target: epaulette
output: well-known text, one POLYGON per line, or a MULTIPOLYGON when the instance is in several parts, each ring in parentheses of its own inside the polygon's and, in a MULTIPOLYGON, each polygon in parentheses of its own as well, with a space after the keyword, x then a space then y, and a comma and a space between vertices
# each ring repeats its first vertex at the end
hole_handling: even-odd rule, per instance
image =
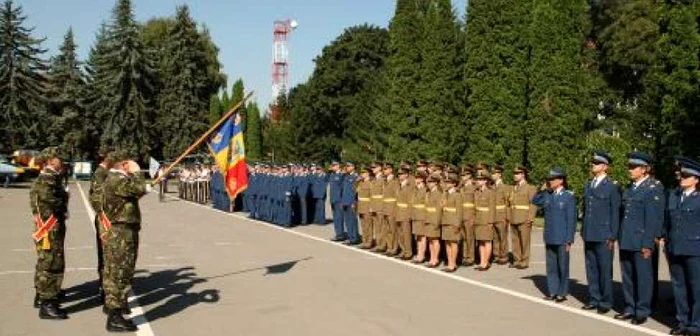
POLYGON ((573 195, 574 195, 574 192, 570 190, 564 190, 565 192, 570 194, 573 195))
POLYGON ((616 185, 619 185, 619 182, 616 180, 612 180, 612 183, 616 185))

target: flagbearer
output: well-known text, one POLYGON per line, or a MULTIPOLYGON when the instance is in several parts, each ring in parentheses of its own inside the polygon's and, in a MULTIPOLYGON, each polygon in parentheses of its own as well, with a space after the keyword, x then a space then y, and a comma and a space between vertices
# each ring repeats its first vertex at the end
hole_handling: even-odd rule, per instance
POLYGON ((35 242, 37 254, 36 271, 34 281, 36 292, 35 305, 40 305, 39 315, 40 319, 68 319, 67 312, 59 306, 59 297, 65 269, 64 242, 66 231, 65 221, 68 217, 68 202, 69 196, 62 183, 61 174, 63 167, 62 161, 57 147, 49 147, 42 151, 41 156, 44 163, 44 167, 32 186, 30 193, 30 203, 35 222, 35 231, 32 236, 35 242))
POLYGON ((128 311, 127 301, 128 295, 131 290, 139 243, 139 233, 141 226, 141 213, 139 207, 139 199, 146 194, 146 188, 145 179, 141 176, 139 166, 129 159, 129 155, 122 151, 117 150, 112 155, 113 166, 104 184, 104 212, 103 225, 105 232, 103 236, 104 242, 104 275, 103 286, 105 294, 104 310, 108 315, 106 326, 107 331, 114 332, 136 331, 137 328, 132 321, 123 317, 128 311))

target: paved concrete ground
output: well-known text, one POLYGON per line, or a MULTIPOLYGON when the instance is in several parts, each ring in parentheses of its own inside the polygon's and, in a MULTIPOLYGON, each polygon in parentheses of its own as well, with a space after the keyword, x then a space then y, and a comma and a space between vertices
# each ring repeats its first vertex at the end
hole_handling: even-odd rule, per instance
MULTIPOLYGON (((161 204, 154 193, 141 200, 144 220, 135 286, 134 316, 140 324, 139 335, 396 335, 602 335, 666 334, 673 319, 670 305, 667 266, 661 263, 662 304, 666 314, 659 314, 641 328, 612 319, 613 311, 604 316, 579 310, 586 295, 581 242, 576 244, 572 258, 572 296, 563 305, 540 300, 545 284, 541 230, 533 234, 533 266, 527 271, 515 271, 499 265, 484 273, 464 268, 451 275, 329 242, 333 226, 306 226, 288 230, 245 219, 241 215, 218 212, 203 206, 170 198, 161 204)), ((34 293, 32 284, 35 256, 29 236, 32 229, 28 204, 28 187, 0 189, 0 215, 3 231, 0 237, 0 290, 4 303, 0 307, 0 335, 103 335, 105 320, 96 297, 94 233, 90 213, 83 201, 80 191, 87 192, 87 184, 71 184, 70 218, 68 223, 66 288, 68 296, 64 305, 71 314, 68 321, 41 321, 31 303, 34 293)), ((616 280, 619 284, 619 268, 616 264, 616 280)), ((619 285, 616 294, 621 301, 619 285)))

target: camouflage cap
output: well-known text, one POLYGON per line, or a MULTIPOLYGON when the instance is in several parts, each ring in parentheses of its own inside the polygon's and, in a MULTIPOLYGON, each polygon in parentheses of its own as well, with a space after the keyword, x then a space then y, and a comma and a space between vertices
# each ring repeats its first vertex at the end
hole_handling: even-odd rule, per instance
POLYGON ((65 159, 62 152, 61 151, 58 146, 51 146, 42 150, 40 154, 40 158, 45 161, 52 160, 50 159, 57 158, 63 161, 65 159))
POLYGON ((120 149, 116 149, 109 153, 108 159, 113 163, 115 163, 125 161, 131 159, 130 155, 124 150, 120 149))

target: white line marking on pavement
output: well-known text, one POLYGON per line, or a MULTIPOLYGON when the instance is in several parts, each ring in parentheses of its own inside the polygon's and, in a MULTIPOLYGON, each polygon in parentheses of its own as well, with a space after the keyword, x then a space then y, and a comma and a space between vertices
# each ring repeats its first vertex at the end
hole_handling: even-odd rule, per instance
MULTIPOLYGON (((131 310, 131 317, 138 328, 137 335, 142 336, 155 336, 148 321, 146 320, 145 315, 142 309, 138 304, 138 302, 132 290, 129 294, 129 299, 128 303, 131 310)), ((95 231, 94 224, 95 212, 89 203, 81 186, 80 183, 76 183, 81 196, 89 218, 90 227, 95 231)))
MULTIPOLYGON (((328 240, 294 230, 281 227, 268 223, 250 219, 245 216, 234 213, 228 213, 217 210, 205 205, 188 202, 184 202, 188 204, 206 209, 222 215, 229 216, 255 223, 277 230, 285 232, 333 246, 380 259, 411 268, 436 275, 448 278, 475 286, 515 297, 535 303, 590 318, 649 335, 660 336, 664 336, 668 334, 637 325, 633 325, 628 322, 616 320, 610 317, 548 301, 543 299, 512 290, 496 286, 483 282, 462 277, 454 274, 446 273, 436 269, 430 269, 422 266, 404 262, 393 258, 348 246, 332 242, 328 240)), ((172 196, 166 195, 167 197, 176 198, 172 196)))
MULTIPOLYGON (((182 267, 185 265, 171 264, 151 264, 149 265, 141 265, 141 267, 149 269, 154 268, 177 268, 182 267)), ((34 274, 36 270, 11 270, 9 271, 0 271, 0 276, 6 275, 21 274, 34 274)), ((88 271, 94 271, 97 269, 94 267, 69 267, 64 270, 65 273, 71 272, 88 271)))
MULTIPOLYGON (((79 246, 75 247, 68 247, 64 249, 66 250, 85 250, 94 249, 94 247, 92 246, 79 246)), ((13 249, 10 251, 15 252, 35 252, 35 249, 29 248, 16 248, 18 249, 13 249)))

